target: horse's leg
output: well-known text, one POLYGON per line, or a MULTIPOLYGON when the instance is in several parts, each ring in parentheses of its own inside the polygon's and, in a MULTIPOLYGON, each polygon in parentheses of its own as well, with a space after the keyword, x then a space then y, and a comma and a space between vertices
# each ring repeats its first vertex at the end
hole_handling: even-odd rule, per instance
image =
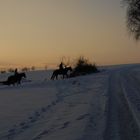
POLYGON ((50 79, 53 80, 52 75, 50 79))
POLYGON ((54 80, 56 76, 56 75, 53 74, 51 78, 51 80, 54 80))
POLYGON ((65 76, 63 73, 63 78, 64 80, 65 76))
POLYGON ((53 80, 55 80, 55 74, 52 79, 53 80))
POLYGON ((66 74, 66 78, 68 78, 68 74, 66 74))
POLYGON ((53 74, 51 77, 51 80, 53 80, 53 74))
POLYGON ((56 71, 54 71, 52 75, 51 79, 54 80, 57 74, 56 75, 56 71))
POLYGON ((17 83, 17 85, 20 85, 21 84, 21 80, 20 79, 17 83))
POLYGON ((54 80, 54 72, 51 77, 51 80, 54 80))
POLYGON ((54 81, 56 77, 56 76, 54 73, 53 78, 54 81))
POLYGON ((55 74, 56 81, 57 79, 58 81, 58 75, 60 74, 55 74))

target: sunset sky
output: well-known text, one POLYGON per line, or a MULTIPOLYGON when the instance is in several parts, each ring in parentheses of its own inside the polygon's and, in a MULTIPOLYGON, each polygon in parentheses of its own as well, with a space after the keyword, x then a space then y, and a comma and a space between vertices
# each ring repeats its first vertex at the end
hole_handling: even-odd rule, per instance
POLYGON ((97 65, 101 65, 129 63, 136 63, 140 62, 140 44, 134 40, 129 35, 127 31, 125 21, 126 11, 124 7, 122 7, 120 0, 0 0, 0 67, 9 67, 32 66, 32 65, 40 67, 46 65, 49 67, 56 67, 62 58, 69 59, 72 61, 77 57, 82 55, 88 58, 92 61, 96 62, 97 65))

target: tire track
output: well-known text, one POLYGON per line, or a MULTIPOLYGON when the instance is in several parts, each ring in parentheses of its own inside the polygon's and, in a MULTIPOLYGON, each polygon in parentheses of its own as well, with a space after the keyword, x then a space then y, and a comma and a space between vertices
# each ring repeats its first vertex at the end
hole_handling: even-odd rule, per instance
MULTIPOLYGON (((127 83, 128 84, 122 82, 124 82, 124 77, 122 77, 123 73, 120 71, 116 71, 118 72, 115 72, 110 75, 109 84, 109 88, 108 90, 109 96, 107 108, 107 112, 106 129, 104 135, 104 139, 107 140, 139 140, 140 138, 140 130, 139 128, 133 112, 131 107, 126 96, 126 94, 124 88, 125 86, 125 88, 131 86, 127 83)), ((125 72, 126 74, 126 71, 125 72)))

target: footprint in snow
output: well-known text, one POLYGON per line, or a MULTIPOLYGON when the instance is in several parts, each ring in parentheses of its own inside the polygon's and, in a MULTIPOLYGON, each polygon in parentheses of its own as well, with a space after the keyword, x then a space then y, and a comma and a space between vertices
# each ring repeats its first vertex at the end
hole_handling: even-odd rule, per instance
POLYGON ((55 101, 53 102, 52 103, 53 106, 57 104, 56 103, 55 101))
POLYGON ((39 117, 40 115, 40 113, 36 111, 35 114, 35 116, 39 117))
POLYGON ((84 114, 80 116, 75 120, 82 120, 89 116, 91 114, 84 114))
POLYGON ((37 140, 41 139, 41 138, 49 133, 49 131, 48 130, 44 130, 44 131, 40 133, 37 137, 36 137, 31 140, 37 140))
POLYGON ((79 87, 80 83, 79 82, 75 80, 75 81, 72 82, 72 85, 76 85, 76 83, 79 87))
POLYGON ((27 123, 23 122, 22 122, 18 125, 23 126, 27 123))
POLYGON ((31 126, 27 125, 25 125, 21 128, 24 130, 29 128, 31 126))
POLYGON ((15 133, 15 129, 11 129, 7 132, 11 133, 15 133))
POLYGON ((42 108, 41 110, 43 113, 47 111, 47 109, 46 108, 42 108))
POLYGON ((68 120, 67 123, 66 121, 60 129, 64 129, 68 127, 70 123, 68 120))

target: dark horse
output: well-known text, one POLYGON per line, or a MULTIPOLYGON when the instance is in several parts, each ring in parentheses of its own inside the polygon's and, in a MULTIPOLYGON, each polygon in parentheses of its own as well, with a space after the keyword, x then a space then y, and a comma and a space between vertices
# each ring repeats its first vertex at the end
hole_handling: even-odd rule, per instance
POLYGON ((53 81, 55 78, 58 79, 58 75, 63 75, 63 80, 65 77, 68 78, 68 71, 72 71, 72 68, 71 67, 67 67, 63 69, 58 69, 54 70, 52 75, 51 78, 53 81))
POLYGON ((4 85, 13 85, 18 84, 16 85, 21 84, 21 81, 23 77, 26 78, 26 74, 24 73, 18 73, 14 75, 8 77, 7 81, 0 82, 1 83, 4 85))

